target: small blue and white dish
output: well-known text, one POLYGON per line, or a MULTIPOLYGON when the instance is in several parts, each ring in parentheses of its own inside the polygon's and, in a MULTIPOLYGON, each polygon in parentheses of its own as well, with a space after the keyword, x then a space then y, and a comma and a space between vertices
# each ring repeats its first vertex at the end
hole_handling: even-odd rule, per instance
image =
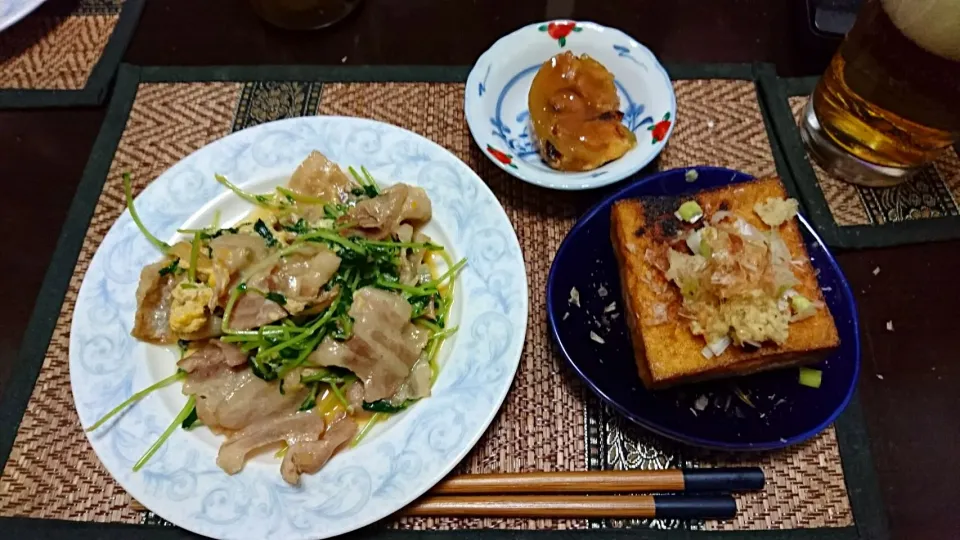
POLYGON ((622 296, 618 268, 610 238, 610 211, 615 200, 655 195, 679 195, 753 179, 747 174, 723 168, 697 167, 662 172, 637 180, 603 201, 582 217, 561 244, 548 277, 547 302, 549 326, 561 352, 589 387, 612 407, 641 426, 660 435, 695 446, 726 450, 768 450, 792 445, 811 438, 831 424, 851 400, 859 372, 860 347, 856 306, 849 285, 833 256, 801 215, 798 221, 826 303, 833 316, 841 341, 838 349, 814 368, 822 370, 822 383, 818 389, 799 385, 797 368, 793 368, 654 391, 647 390, 639 378, 626 325, 619 311, 622 296), (580 306, 576 309, 569 301, 573 287, 577 288, 580 306), (591 331, 602 332, 602 345, 591 338, 591 331), (604 309, 616 300, 618 311, 609 312, 604 309), (689 170, 697 173, 695 182, 684 181, 694 176, 689 170))
POLYGON ((669 76, 650 50, 621 31, 594 23, 559 20, 528 25, 500 39, 481 55, 468 76, 465 97, 465 114, 472 136, 487 156, 502 169, 520 179, 543 187, 565 190, 579 190, 601 187, 626 178, 650 163, 660 152, 671 134, 676 120, 676 99, 669 76), (552 169, 543 162, 537 152, 529 126, 528 95, 533 78, 542 64, 552 57, 569 50, 577 55, 585 53, 597 60, 614 74, 625 125, 637 134, 637 146, 622 157, 595 170, 584 172, 565 172, 552 169))

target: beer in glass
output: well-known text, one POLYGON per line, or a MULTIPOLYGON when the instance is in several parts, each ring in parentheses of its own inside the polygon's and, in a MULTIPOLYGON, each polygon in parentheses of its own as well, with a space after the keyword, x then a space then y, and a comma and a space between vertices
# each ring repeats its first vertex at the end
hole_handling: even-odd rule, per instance
POLYGON ((866 0, 856 21, 816 87, 800 121, 801 134, 811 157, 826 170, 847 181, 874 186, 894 185, 907 179, 923 165, 933 160, 960 137, 960 0, 866 0))

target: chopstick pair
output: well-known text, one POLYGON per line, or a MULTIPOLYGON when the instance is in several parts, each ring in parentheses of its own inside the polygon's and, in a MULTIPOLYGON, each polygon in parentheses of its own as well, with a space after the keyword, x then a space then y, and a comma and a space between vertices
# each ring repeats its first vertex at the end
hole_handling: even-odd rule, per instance
POLYGON ((728 493, 763 489, 765 481, 761 468, 715 468, 711 469, 674 469, 654 471, 609 471, 467 475, 454 477, 439 484, 427 495, 406 509, 406 515, 423 516, 470 516, 546 518, 553 517, 588 518, 730 519, 736 515, 736 503, 732 495, 703 493, 728 493), (679 494, 667 495, 635 495, 644 492, 670 492, 679 494), (606 493, 622 493, 630 495, 595 495, 606 493))

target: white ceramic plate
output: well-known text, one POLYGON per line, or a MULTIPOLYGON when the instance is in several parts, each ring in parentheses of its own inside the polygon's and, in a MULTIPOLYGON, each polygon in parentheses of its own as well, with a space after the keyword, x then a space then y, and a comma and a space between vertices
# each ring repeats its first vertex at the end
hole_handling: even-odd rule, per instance
MULTIPOLYGON (((276 458, 264 455, 248 463, 241 473, 229 477, 214 463, 220 440, 204 428, 177 432, 138 474, 130 468, 169 423, 186 401, 177 384, 152 394, 115 421, 89 435, 90 443, 107 469, 134 498, 164 518, 196 533, 223 539, 310 539, 330 537, 360 528, 401 509, 444 477, 469 451, 493 419, 512 382, 523 345, 528 309, 527 284, 521 251, 512 226, 496 198, 472 170, 439 145, 398 127, 363 119, 339 117, 305 117, 269 123, 234 133, 186 157, 151 183, 135 201, 145 225, 163 239, 177 238, 176 227, 209 226, 215 209, 221 209, 225 225, 248 213, 251 207, 220 186, 212 176, 221 172, 251 191, 264 192, 285 181, 309 151, 317 149, 342 166, 365 166, 384 184, 403 181, 426 189, 433 203, 434 217, 426 232, 449 248, 455 258, 466 256, 469 263, 458 279, 452 322, 461 328, 440 352, 442 368, 431 396, 376 428, 356 447, 340 453, 316 475, 304 475, 299 489, 283 483, 276 458)), ((81 423, 85 428, 131 394, 175 372, 175 351, 142 343, 129 337, 135 310, 135 294, 140 268, 160 257, 124 212, 108 233, 90 264, 79 293, 70 336, 70 372, 72 389, 81 423)))
POLYGON ((17 22, 40 6, 46 0, 3 0, 0 3, 0 31, 4 30, 17 22))
POLYGON ((465 94, 465 116, 474 139, 492 161, 513 176, 543 187, 567 190, 590 189, 610 184, 631 175, 652 161, 662 149, 672 131, 676 118, 676 100, 669 77, 652 53, 645 47, 621 31, 594 23, 561 20, 528 25, 500 39, 477 60, 468 77, 465 94), (624 156, 593 171, 575 173, 552 170, 540 159, 530 135, 527 98, 532 81, 539 67, 552 56, 568 50, 577 55, 585 53, 596 59, 614 74, 625 125, 637 134, 638 145, 624 156))

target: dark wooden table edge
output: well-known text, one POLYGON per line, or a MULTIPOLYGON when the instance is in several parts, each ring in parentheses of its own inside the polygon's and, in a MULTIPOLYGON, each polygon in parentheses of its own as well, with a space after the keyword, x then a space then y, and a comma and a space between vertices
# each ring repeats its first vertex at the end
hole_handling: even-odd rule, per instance
MULTIPOLYGON (((0 463, 5 468, 21 421, 39 374, 84 238, 125 126, 140 82, 187 81, 209 81, 212 73, 220 80, 275 80, 370 81, 361 77, 376 77, 375 81, 397 81, 386 77, 391 74, 403 81, 432 82, 464 82, 469 69, 462 67, 409 66, 386 67, 374 66, 345 67, 341 66, 206 67, 202 68, 138 67, 122 63, 106 116, 71 205, 22 342, 14 371, 0 402, 0 463), (267 74, 257 74, 257 69, 265 69, 267 74)), ((803 538, 884 540, 889 537, 886 517, 869 449, 869 440, 859 400, 857 392, 836 422, 837 436, 855 527, 719 532, 673 530, 663 531, 602 529, 607 533, 603 538, 663 538, 684 538, 687 533, 698 539, 729 538, 752 538, 768 540, 803 538)), ((116 533, 127 527, 139 537, 174 538, 171 534, 187 535, 185 531, 160 527, 7 517, 0 519, 0 529, 24 528, 37 537, 99 538, 116 533)), ((774 128, 763 98, 763 82, 772 72, 772 66, 743 64, 711 65, 698 73, 695 65, 667 66, 673 78, 722 78, 755 80, 757 87, 768 135, 774 128)), ((572 534, 579 538, 595 534, 591 531, 484 531, 450 531, 451 538, 471 538, 466 534, 489 535, 482 538, 524 538, 548 533, 558 540, 572 534)), ((775 136, 769 140, 780 172, 791 190, 796 186, 788 168, 781 170, 783 153, 775 136)), ((415 531, 381 531, 385 538, 404 538, 415 531)), ((444 532, 436 531, 429 533, 445 540, 444 532)))
POLYGON ((960 216, 956 216, 874 225, 840 226, 836 224, 824 195, 818 184, 814 170, 807 160, 802 140, 788 101, 789 97, 808 95, 814 90, 818 77, 809 77, 780 79, 773 73, 765 73, 760 85, 765 105, 769 113, 774 134, 782 151, 790 174, 808 216, 818 233, 829 246, 848 249, 856 249, 897 246, 906 244, 948 240, 960 238, 960 216))
MULTIPOLYGON (((375 525, 338 537, 347 540, 410 540, 415 539, 438 540, 853 540, 858 538, 855 527, 805 529, 745 531, 701 531, 679 530, 622 529, 541 530, 537 531, 492 529, 437 531, 390 530, 375 525)), ((175 540, 201 538, 201 536, 182 529, 173 527, 84 522, 22 518, 1 518, 0 525, 12 537, 22 536, 33 539, 77 540, 94 540, 135 537, 141 540, 175 540)))
POLYGON ((121 9, 118 21, 99 59, 90 74, 84 88, 77 90, 52 90, 6 89, 0 90, 0 109, 42 108, 51 107, 94 106, 102 104, 107 96, 112 82, 120 65, 124 53, 132 38, 147 0, 125 0, 121 9))

